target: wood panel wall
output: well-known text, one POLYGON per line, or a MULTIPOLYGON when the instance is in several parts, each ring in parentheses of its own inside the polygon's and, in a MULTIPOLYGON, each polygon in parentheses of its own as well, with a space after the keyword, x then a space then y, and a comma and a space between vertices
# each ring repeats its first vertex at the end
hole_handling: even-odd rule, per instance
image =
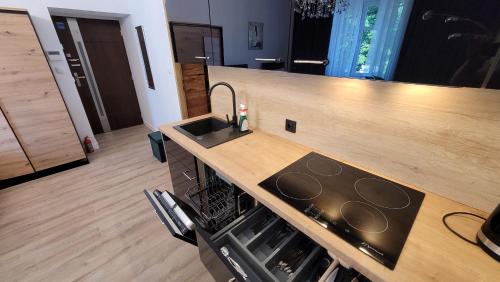
POLYGON ((205 73, 205 66, 201 64, 181 64, 182 78, 182 84, 185 97, 186 109, 187 113, 187 117, 194 117, 209 113, 209 106, 208 102, 207 93, 205 73))
MULTIPOLYGON (((269 71, 221 67, 209 67, 210 84, 225 80, 233 86, 237 94, 237 102, 247 103, 250 126, 329 153, 337 158, 397 180, 404 184, 410 184, 487 212, 492 211, 500 201, 500 91, 468 88, 456 88, 316 76, 269 71), (285 117, 297 121, 297 133, 293 134, 285 131, 285 117)), ((231 96, 228 90, 221 87, 216 89, 212 97, 212 112, 223 115, 231 112, 231 96)))
POLYGON ((21 147, 2 112, 0 112, 0 180, 2 180, 24 175, 35 172, 34 171, 27 157, 21 147))
POLYGON ((4 112, 34 168, 37 171, 85 158, 83 150, 61 95, 30 20, 27 14, 19 13, 0 12, 0 105, 4 112))

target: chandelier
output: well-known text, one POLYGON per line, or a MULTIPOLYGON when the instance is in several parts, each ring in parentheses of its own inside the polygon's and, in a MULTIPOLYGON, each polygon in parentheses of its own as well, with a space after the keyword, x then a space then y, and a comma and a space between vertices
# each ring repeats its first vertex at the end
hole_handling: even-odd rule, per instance
POLYGON ((349 4, 348 0, 295 0, 296 4, 294 8, 294 11, 302 16, 302 19, 309 18, 326 18, 331 16, 335 12, 340 14, 341 12, 345 11, 349 4))

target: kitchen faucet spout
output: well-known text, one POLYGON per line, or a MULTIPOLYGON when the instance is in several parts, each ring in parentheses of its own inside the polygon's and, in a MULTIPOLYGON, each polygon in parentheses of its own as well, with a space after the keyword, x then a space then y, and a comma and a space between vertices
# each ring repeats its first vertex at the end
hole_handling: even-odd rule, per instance
POLYGON ((225 82, 218 82, 210 87, 208 94, 209 98, 210 98, 215 87, 220 86, 220 85, 225 86, 231 91, 232 97, 233 115, 231 121, 230 120, 229 124, 236 127, 237 125, 236 106, 236 101, 235 92, 232 86, 229 84, 225 82))

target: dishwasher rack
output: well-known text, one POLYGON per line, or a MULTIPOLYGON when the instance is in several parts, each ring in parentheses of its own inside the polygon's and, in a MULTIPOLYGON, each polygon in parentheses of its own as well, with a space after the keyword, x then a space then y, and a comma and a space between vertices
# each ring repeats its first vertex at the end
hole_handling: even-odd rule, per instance
POLYGON ((233 185, 226 182, 217 176, 212 174, 203 184, 196 184, 188 188, 186 195, 195 209, 207 224, 211 230, 216 232, 232 221, 236 218, 235 206, 234 187, 233 185))

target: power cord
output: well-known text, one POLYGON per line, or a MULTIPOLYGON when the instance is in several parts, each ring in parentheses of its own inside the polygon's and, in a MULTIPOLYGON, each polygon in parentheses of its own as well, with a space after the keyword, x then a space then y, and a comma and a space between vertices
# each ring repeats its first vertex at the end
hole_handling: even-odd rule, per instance
POLYGON ((454 234, 463 240, 469 243, 474 245, 478 246, 480 245, 476 242, 466 238, 451 228, 446 221, 447 218, 451 216, 458 215, 467 215, 474 216, 474 217, 482 219, 486 221, 486 218, 483 217, 479 215, 467 212, 453 212, 445 214, 442 218, 442 221, 446 228, 454 234))

